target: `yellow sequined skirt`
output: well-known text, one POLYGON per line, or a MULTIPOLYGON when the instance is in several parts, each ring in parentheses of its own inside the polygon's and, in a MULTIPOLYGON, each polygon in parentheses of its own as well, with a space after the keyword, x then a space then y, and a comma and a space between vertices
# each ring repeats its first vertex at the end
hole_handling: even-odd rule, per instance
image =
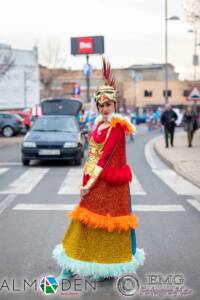
POLYGON ((128 262, 132 259, 131 236, 131 230, 120 232, 114 231, 109 233, 106 229, 88 227, 82 223, 77 220, 72 220, 64 236, 62 243, 65 252, 68 257, 79 260, 88 262, 103 263, 111 264, 112 263, 119 263, 128 262))

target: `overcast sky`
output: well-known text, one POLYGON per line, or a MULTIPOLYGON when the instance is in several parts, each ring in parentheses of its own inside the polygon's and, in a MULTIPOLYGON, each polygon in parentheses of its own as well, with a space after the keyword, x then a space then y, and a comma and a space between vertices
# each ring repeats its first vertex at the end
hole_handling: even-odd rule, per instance
MULTIPOLYGON (((5 43, 10 44, 13 48, 24 49, 31 49, 34 44, 38 45, 41 53, 46 52, 48 42, 60 45, 63 54, 66 58, 65 67, 78 68, 82 68, 85 61, 85 57, 74 57, 70 55, 70 37, 97 35, 103 35, 105 38, 105 54, 109 59, 113 67, 126 67, 132 64, 155 63, 164 63, 164 35, 165 31, 164 22, 164 7, 165 0, 54 0, 0 0, 1 13, 0 24, 0 43, 5 43)), ((192 57, 194 50, 194 35, 187 32, 190 27, 185 20, 185 13, 183 7, 183 0, 168 0, 168 16, 176 15, 180 17, 180 21, 168 21, 169 62, 175 65, 176 71, 180 73, 182 79, 192 77, 192 57)), ((100 56, 94 56, 89 60, 94 67, 99 67, 101 62, 100 56)))

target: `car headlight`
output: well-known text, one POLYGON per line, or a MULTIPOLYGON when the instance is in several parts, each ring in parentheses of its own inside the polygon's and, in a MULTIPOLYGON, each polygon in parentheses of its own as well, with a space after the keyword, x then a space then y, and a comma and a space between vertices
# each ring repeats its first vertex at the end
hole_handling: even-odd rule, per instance
POLYGON ((23 147, 31 148, 35 148, 36 146, 35 142, 24 142, 23 145, 23 147))
POLYGON ((79 145, 75 142, 66 142, 63 147, 66 148, 75 148, 79 145))

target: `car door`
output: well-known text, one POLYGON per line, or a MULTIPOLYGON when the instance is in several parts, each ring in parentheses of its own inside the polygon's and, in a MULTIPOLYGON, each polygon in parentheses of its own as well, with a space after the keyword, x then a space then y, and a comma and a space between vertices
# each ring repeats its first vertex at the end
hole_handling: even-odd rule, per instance
POLYGON ((2 130, 4 121, 3 122, 4 118, 3 120, 3 114, 0 114, 0 132, 2 130))

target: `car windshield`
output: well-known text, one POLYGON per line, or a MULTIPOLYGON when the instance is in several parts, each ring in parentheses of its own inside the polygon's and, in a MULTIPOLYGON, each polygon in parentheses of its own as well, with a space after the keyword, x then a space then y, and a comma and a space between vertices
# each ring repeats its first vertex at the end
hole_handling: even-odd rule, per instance
POLYGON ((72 117, 56 118, 44 118, 38 119, 35 123, 32 128, 33 131, 39 131, 58 132, 78 132, 78 127, 76 122, 74 118, 72 117))

